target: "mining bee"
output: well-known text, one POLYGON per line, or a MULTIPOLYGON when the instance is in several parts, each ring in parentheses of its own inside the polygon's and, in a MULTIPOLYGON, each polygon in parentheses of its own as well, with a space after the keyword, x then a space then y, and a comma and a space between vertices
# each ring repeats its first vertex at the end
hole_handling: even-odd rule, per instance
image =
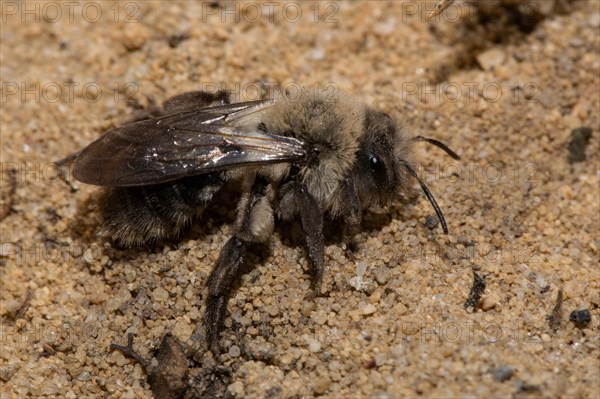
POLYGON ((420 136, 409 137, 397 119, 362 104, 344 93, 319 90, 304 90, 294 96, 279 92, 267 99, 232 103, 227 92, 188 92, 168 99, 157 114, 109 131, 78 153, 73 164, 73 178, 84 183, 107 187, 101 205, 103 220, 100 234, 119 245, 129 247, 178 238, 191 223, 198 210, 206 208, 218 191, 236 181, 242 189, 232 235, 222 249, 207 282, 208 294, 204 318, 209 346, 214 355, 219 353, 219 337, 224 324, 227 304, 250 245, 268 242, 276 220, 299 221, 304 234, 313 286, 312 296, 319 294, 324 268, 324 219, 343 221, 343 242, 348 244, 359 228, 363 210, 371 205, 385 203, 410 186, 410 179, 416 179, 433 207, 444 232, 449 232, 443 215, 433 196, 414 168, 413 143, 426 141, 439 147, 455 159, 460 157, 441 142, 420 136))

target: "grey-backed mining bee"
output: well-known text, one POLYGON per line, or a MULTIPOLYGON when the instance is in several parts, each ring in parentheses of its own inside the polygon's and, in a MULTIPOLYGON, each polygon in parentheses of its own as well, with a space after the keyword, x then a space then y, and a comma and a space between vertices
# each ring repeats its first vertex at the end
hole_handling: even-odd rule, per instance
POLYGON ((375 203, 384 203, 409 186, 410 177, 416 179, 434 208, 443 230, 447 233, 446 222, 434 198, 413 167, 413 142, 426 141, 439 147, 456 159, 460 158, 441 142, 420 136, 409 138, 397 120, 384 113, 360 104, 347 95, 316 90, 306 90, 292 97, 281 92, 269 99, 231 104, 228 92, 189 92, 170 98, 157 115, 111 130, 82 150, 74 160, 73 175, 79 182, 108 187, 101 205, 104 222, 101 234, 122 246, 136 246, 160 240, 177 238, 191 222, 199 208, 205 208, 217 192, 230 182, 239 181, 242 192, 232 236, 224 246, 207 282, 208 296, 204 318, 206 325, 208 342, 213 353, 219 354, 219 335, 224 325, 227 303, 249 246, 258 243, 266 243, 273 231, 275 219, 299 221, 305 235, 314 295, 318 295, 324 271, 324 218, 341 220, 344 224, 343 242, 349 242, 360 226, 363 209, 375 203))

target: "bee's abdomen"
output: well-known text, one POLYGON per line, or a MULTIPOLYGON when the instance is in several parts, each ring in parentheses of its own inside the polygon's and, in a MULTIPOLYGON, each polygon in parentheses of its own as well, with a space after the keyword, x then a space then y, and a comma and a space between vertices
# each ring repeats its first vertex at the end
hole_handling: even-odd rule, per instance
POLYGON ((158 241, 178 238, 181 234, 191 223, 193 217, 199 208, 205 207, 211 200, 213 196, 224 184, 223 173, 211 173, 182 179, 172 182, 155 185, 134 187, 113 187, 108 190, 101 204, 103 223, 101 234, 119 245, 127 247, 151 244, 158 241))

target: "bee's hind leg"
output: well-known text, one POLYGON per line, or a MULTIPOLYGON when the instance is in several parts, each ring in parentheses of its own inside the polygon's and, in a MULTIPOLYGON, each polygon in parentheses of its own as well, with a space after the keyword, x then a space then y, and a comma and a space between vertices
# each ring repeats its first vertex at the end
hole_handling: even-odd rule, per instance
POLYGON ((224 325, 228 300, 232 292, 235 282, 242 272, 247 249, 252 243, 265 243, 271 235, 274 227, 274 217, 271 203, 273 196, 273 191, 263 179, 257 178, 254 182, 251 189, 243 195, 238 207, 238 215, 234 227, 235 232, 222 249, 218 259, 207 281, 208 294, 204 319, 206 325, 207 337, 209 348, 216 357, 220 352, 219 343, 219 337, 224 325))
POLYGON ((243 241, 236 236, 230 238, 222 249, 219 257, 211 273, 207 283, 209 293, 206 302, 206 308, 204 316, 204 320, 206 325, 207 337, 209 348, 216 357, 220 354, 219 341, 220 332, 222 331, 226 314, 227 303, 236 279, 238 276, 245 257, 247 243, 243 241))

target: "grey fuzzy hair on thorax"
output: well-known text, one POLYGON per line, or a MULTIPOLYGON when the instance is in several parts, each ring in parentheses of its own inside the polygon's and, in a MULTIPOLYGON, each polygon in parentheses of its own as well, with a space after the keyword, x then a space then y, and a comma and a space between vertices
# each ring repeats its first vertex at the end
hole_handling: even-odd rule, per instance
POLYGON ((322 206, 324 210, 330 210, 333 194, 338 187, 340 180, 348 175, 354 164, 355 158, 363 132, 365 116, 365 107, 350 97, 342 93, 307 89, 294 96, 281 95, 269 110, 269 115, 263 121, 267 132, 298 138, 319 151, 318 165, 307 165, 301 168, 302 181, 322 206))

